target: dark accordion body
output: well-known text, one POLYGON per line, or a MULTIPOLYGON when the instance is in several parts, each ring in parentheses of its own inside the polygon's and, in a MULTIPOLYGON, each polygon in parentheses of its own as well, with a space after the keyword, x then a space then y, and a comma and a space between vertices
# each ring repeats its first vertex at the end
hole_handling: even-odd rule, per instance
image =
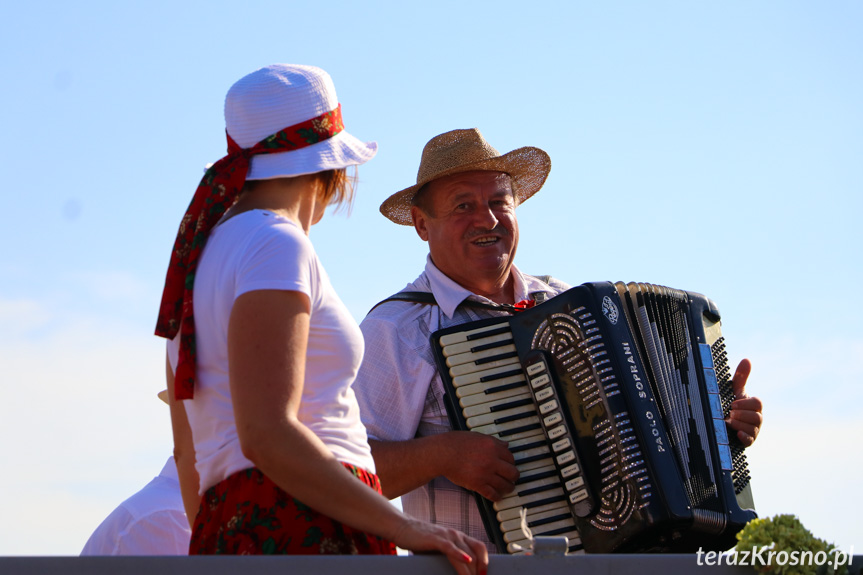
POLYGON ((718 311, 712 301, 699 294, 649 284, 585 283, 517 315, 469 323, 435 332, 431 338, 446 389, 449 415, 455 428, 493 435, 508 441, 521 476, 514 492, 496 504, 478 497, 487 530, 500 549, 517 552, 529 544, 521 527, 523 512, 533 536, 568 536, 572 552, 687 552, 728 549, 735 544, 735 535, 754 515, 744 451, 724 422, 734 399, 718 311))

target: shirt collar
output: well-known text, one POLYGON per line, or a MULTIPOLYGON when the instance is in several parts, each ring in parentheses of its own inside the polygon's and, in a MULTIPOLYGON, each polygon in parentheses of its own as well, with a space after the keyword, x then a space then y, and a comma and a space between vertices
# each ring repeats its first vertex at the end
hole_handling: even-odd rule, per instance
MULTIPOLYGON (((454 281, 437 268, 428 254, 425 269, 425 273, 429 281, 431 291, 440 308, 448 318, 452 318, 457 307, 466 299, 472 296, 475 300, 492 303, 489 299, 475 294, 454 281)), ((518 268, 513 264, 510 269, 514 280, 514 294, 516 302, 527 299, 534 293, 541 292, 551 293, 547 285, 535 278, 522 274, 518 268)))

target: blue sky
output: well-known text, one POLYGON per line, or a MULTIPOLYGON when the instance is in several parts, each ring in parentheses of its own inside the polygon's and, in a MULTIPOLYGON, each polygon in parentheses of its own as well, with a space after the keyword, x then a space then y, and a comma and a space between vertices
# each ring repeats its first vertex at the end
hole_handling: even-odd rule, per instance
POLYGON ((387 195, 414 183, 422 146, 434 135, 455 128, 478 127, 501 153, 528 144, 551 154, 553 169, 543 191, 519 208, 521 235, 517 264, 528 273, 551 274, 571 284, 597 280, 647 281, 705 293, 718 303, 732 359, 752 358, 751 392, 764 398, 766 425, 750 455, 755 499, 760 514, 796 513, 818 537, 863 550, 860 367, 863 353, 859 216, 863 189, 863 5, 857 2, 575 2, 330 2, 158 2, 4 3, 0 31, 0 160, 6 216, 0 230, 0 458, 5 470, 0 481, 5 516, 17 518, 0 526, 0 554, 76 555, 102 517, 157 473, 172 449, 167 411, 155 396, 164 386, 163 342, 151 335, 176 227, 206 164, 224 155, 223 95, 238 77, 272 62, 315 64, 333 75, 349 132, 380 145, 378 156, 359 170, 360 184, 352 215, 327 217, 310 234, 336 288, 358 321, 370 306, 419 275, 427 250, 412 229, 393 225, 376 211, 387 195))

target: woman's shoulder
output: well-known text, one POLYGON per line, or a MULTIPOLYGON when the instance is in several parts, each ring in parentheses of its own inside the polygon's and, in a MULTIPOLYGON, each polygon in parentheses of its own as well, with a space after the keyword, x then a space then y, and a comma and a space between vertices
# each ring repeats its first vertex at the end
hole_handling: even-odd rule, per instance
POLYGON ((237 215, 225 222, 224 227, 229 236, 252 238, 252 244, 261 243, 283 243, 289 245, 293 245, 302 250, 313 250, 311 242, 300 226, 288 218, 266 210, 251 210, 237 215))

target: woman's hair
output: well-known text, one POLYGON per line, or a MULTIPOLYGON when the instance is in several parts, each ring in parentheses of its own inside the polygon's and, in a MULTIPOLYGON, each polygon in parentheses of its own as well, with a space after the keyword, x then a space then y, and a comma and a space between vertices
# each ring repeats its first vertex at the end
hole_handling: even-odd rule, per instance
MULTIPOLYGON (((345 208, 349 214, 353 200, 357 178, 356 173, 356 166, 353 166, 353 173, 349 175, 346 168, 336 169, 323 171, 312 174, 320 183, 319 198, 326 206, 334 206, 336 211, 345 208)), ((261 180, 247 180, 242 189, 242 193, 252 192, 261 180)))
POLYGON ((357 178, 355 166, 353 173, 348 175, 346 168, 337 169, 324 171, 316 174, 321 184, 320 193, 320 200, 328 206, 334 206, 336 211, 345 208, 349 214, 353 200, 357 178))

